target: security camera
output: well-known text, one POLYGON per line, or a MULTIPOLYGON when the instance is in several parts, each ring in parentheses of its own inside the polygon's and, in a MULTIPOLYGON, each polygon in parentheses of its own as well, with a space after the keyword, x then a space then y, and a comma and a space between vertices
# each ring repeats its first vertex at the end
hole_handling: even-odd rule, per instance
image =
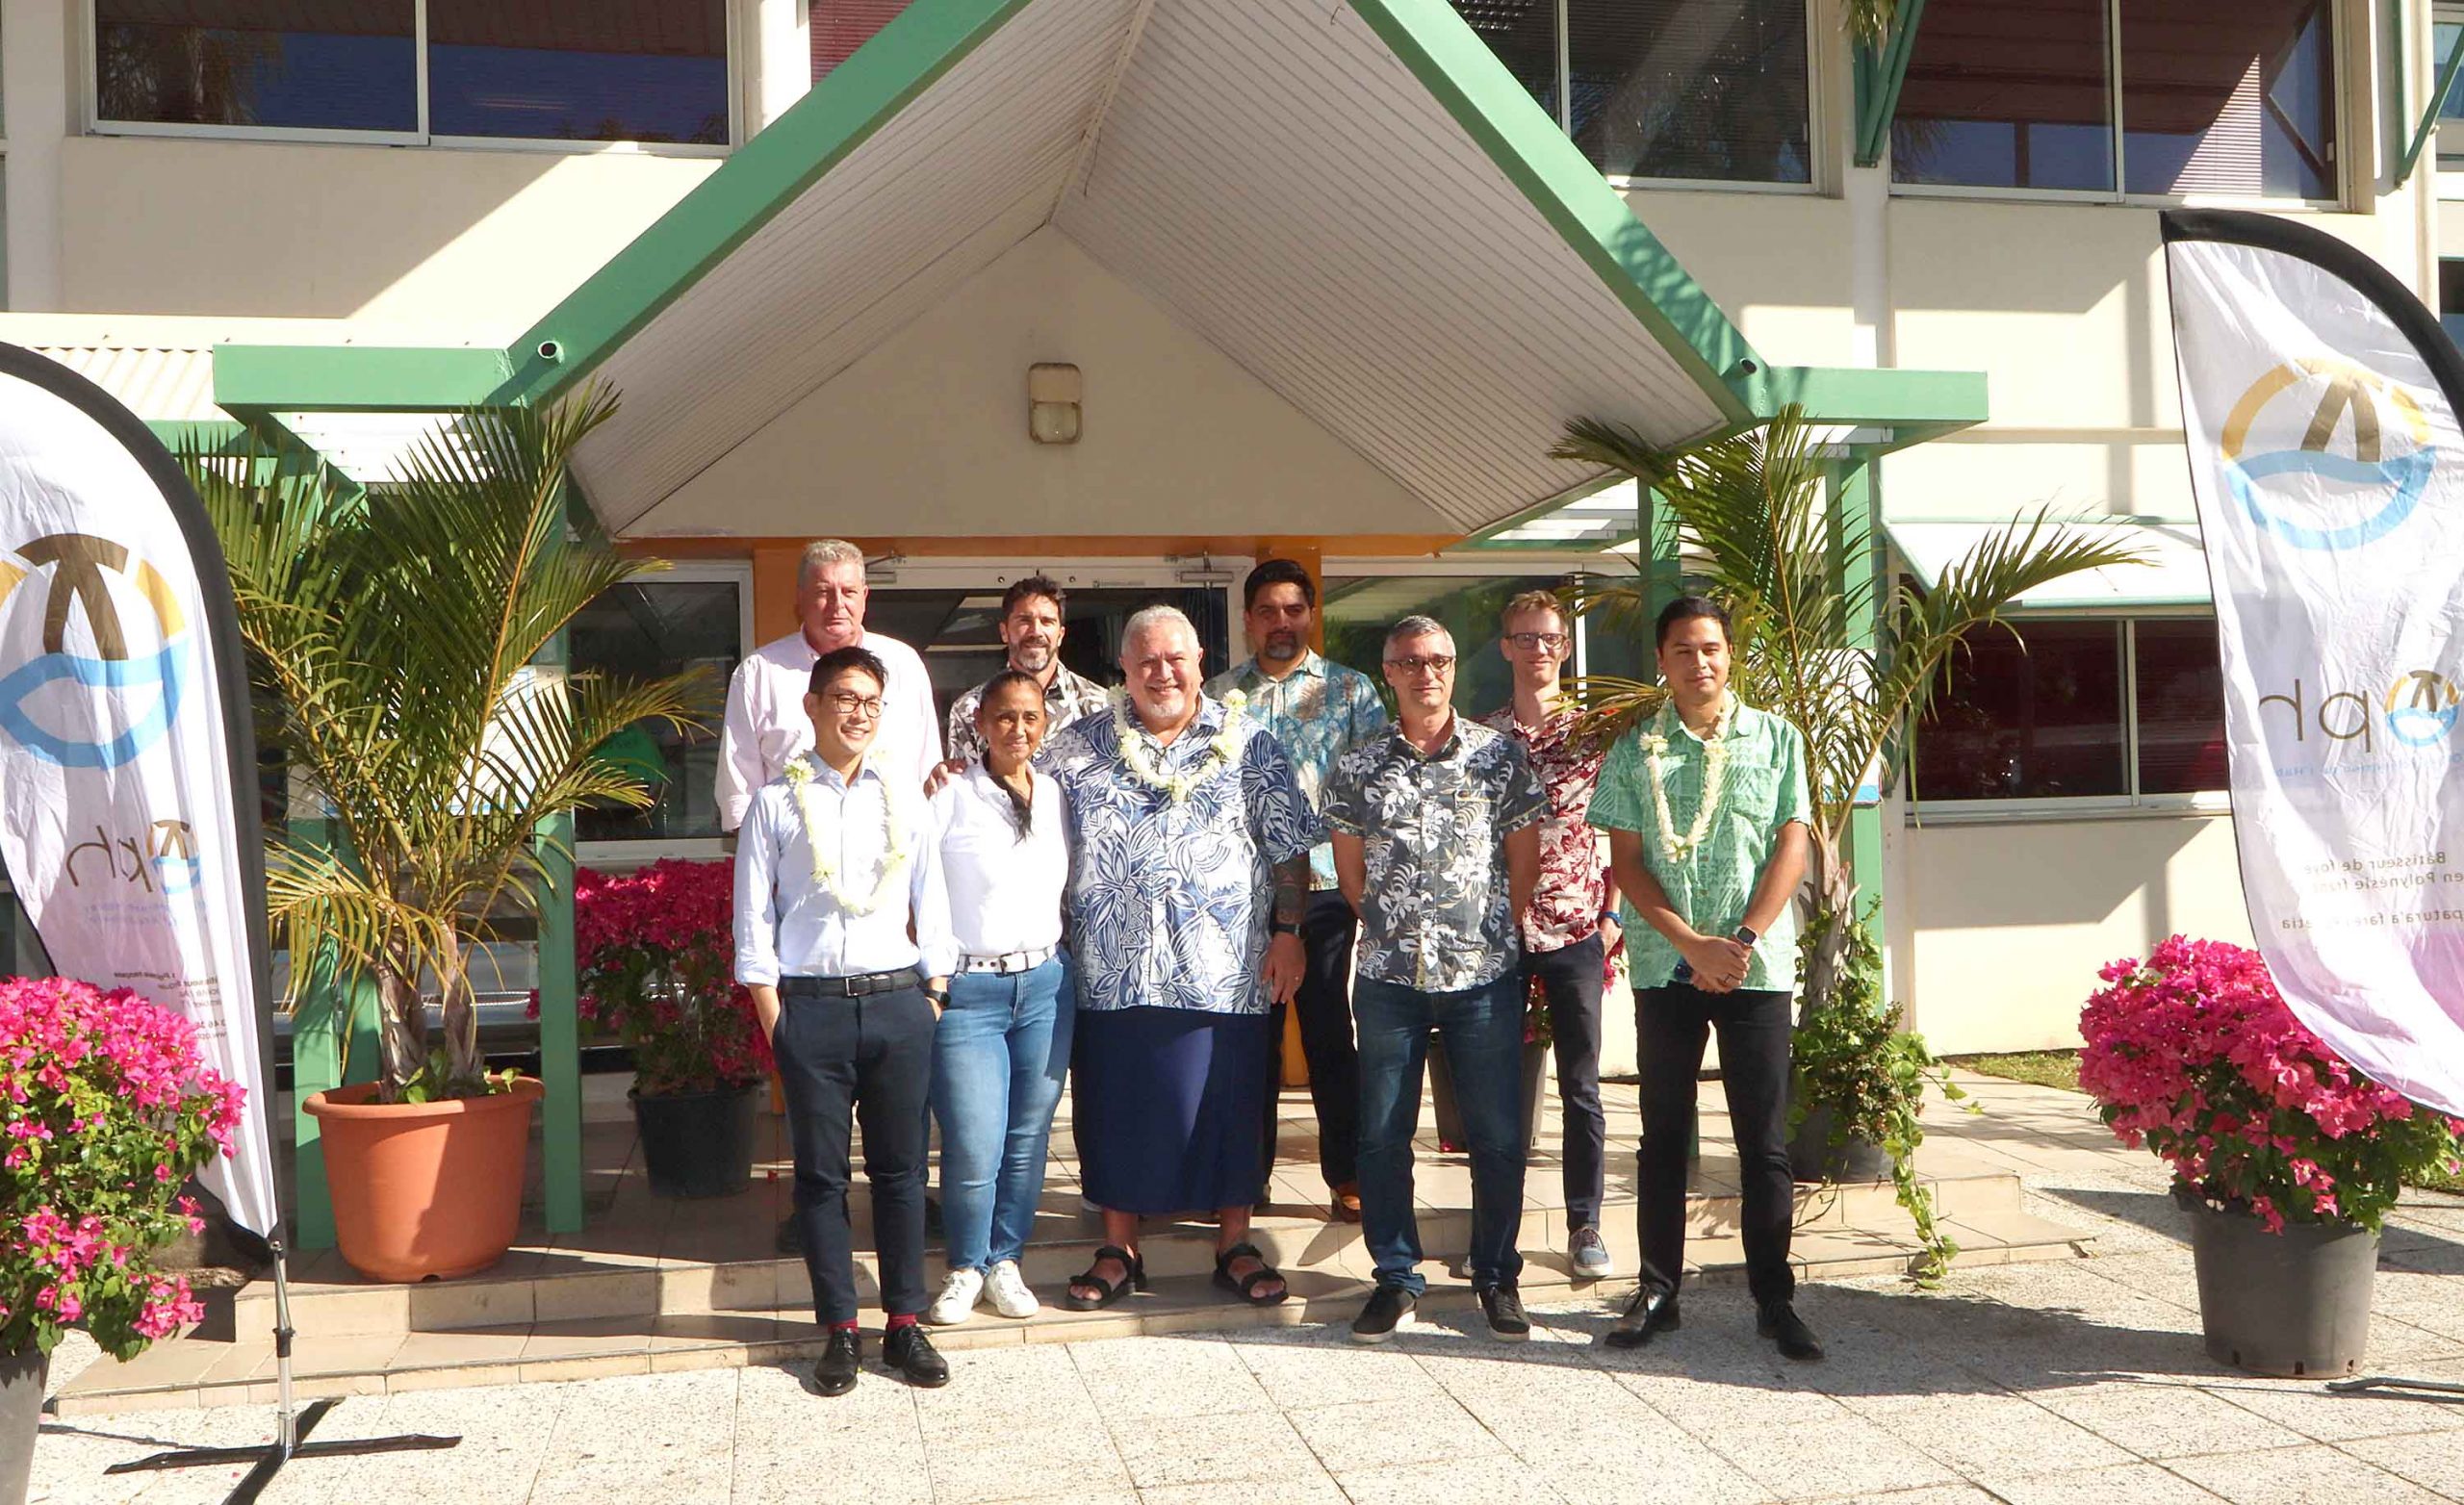
POLYGON ((552 363, 560 361, 563 353, 559 342, 552 339, 540 341, 535 349, 539 358, 552 363))

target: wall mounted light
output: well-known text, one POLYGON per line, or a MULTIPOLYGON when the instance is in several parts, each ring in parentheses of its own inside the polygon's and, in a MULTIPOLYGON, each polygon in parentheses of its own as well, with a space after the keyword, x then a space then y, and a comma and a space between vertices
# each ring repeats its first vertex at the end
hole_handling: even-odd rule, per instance
POLYGON ((1079 368, 1070 364, 1040 363, 1031 366, 1028 375, 1028 394, 1030 401, 1030 438, 1039 445, 1074 445, 1081 437, 1083 382, 1079 368))

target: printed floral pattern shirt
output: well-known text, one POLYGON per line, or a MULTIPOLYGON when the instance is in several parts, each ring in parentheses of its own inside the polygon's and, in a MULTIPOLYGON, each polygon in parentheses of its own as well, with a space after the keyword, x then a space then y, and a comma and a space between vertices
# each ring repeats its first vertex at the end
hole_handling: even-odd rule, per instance
MULTIPOLYGON (((1253 657, 1212 678, 1205 686, 1207 695, 1219 699, 1236 689, 1247 696, 1246 718, 1263 724, 1281 744, 1313 808, 1321 806, 1324 784, 1337 759, 1347 749, 1367 742, 1385 729, 1390 719, 1373 684, 1364 674, 1327 660, 1314 650, 1305 650, 1294 671, 1277 681, 1260 671, 1253 657)), ((1328 890, 1336 886, 1330 847, 1322 843, 1311 852, 1312 890, 1328 890)))
POLYGON ((1520 963, 1521 951, 1511 907, 1502 839, 1545 817, 1549 802, 1518 741, 1458 716, 1445 745, 1425 755, 1397 728, 1381 739, 1351 749, 1339 759, 1326 790, 1324 815, 1329 830, 1362 838, 1366 864, 1358 975, 1428 992, 1456 992, 1493 982, 1520 963))
MULTIPOLYGON (((1062 666, 1057 666, 1053 679, 1044 688, 1047 737, 1084 717, 1104 711, 1108 703, 1108 689, 1062 666)), ((985 687, 980 684, 960 694, 948 712, 946 744, 950 759, 971 761, 980 760, 984 746, 975 725, 985 687)))
MULTIPOLYGON (((1071 828, 1070 942, 1077 964, 1082 1010, 1161 1007, 1231 1014, 1265 1014, 1272 1002, 1261 975, 1271 910, 1271 868, 1319 843, 1323 830, 1279 743, 1261 722, 1243 717, 1234 753, 1182 801, 1137 778, 1123 761, 1116 719, 1108 711, 1084 718, 1048 741, 1038 761, 1065 790, 1071 828)), ((1214 760, 1230 714, 1222 703, 1207 698, 1195 722, 1168 747, 1159 746, 1127 711, 1130 735, 1140 739, 1156 775, 1191 774, 1214 760)))
MULTIPOLYGON (((1803 736, 1785 719, 1734 701, 1718 730, 1729 748, 1720 804, 1699 847, 1674 859, 1664 851, 1645 736, 1663 735, 1667 751, 1659 761, 1672 829, 1681 837, 1694 827, 1705 787, 1707 745, 1672 713, 1656 716, 1617 740, 1605 761, 1588 817, 1594 827, 1640 833, 1643 864, 1658 882, 1674 909, 1702 934, 1728 935, 1742 922, 1752 892, 1784 825, 1811 822, 1803 736)), ((1792 903, 1756 942, 1743 988, 1757 990, 1791 990, 1796 977, 1798 922, 1792 903)), ((1625 906, 1628 957, 1636 988, 1664 986, 1681 958, 1673 944, 1634 917, 1630 898, 1625 906)))
POLYGON ((1538 728, 1517 722, 1511 701, 1481 724, 1521 743, 1549 798, 1549 811, 1542 826, 1540 877, 1533 902, 1523 919, 1522 936, 1527 953, 1547 954, 1578 944, 1598 932, 1608 891, 1608 876, 1599 832, 1586 819, 1607 752, 1604 741, 1580 742, 1570 735, 1579 714, 1572 705, 1559 708, 1538 728))

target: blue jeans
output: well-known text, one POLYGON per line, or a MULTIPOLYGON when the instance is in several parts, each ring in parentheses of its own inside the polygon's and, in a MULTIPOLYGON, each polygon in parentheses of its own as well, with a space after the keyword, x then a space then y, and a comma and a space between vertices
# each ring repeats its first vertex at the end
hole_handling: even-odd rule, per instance
POLYGON ((1019 1259, 1032 1226, 1043 1185, 1050 1127, 1070 1061, 1075 1008, 1074 980, 1067 961, 1058 956, 1027 972, 1009 976, 964 971, 949 978, 950 1000, 935 1033, 932 1106, 941 1131, 940 1203, 949 1268, 985 1270, 995 1262, 1019 1259))
POLYGON ((1413 1136, 1419 1121, 1424 1065, 1432 1028, 1447 1053, 1471 1150, 1474 1188, 1470 1263, 1476 1288, 1513 1284, 1523 1264, 1516 1247, 1523 1212, 1526 1163, 1522 1073, 1525 982, 1518 967, 1497 981, 1472 989, 1446 993, 1424 992, 1363 977, 1356 981, 1353 995, 1361 1075, 1360 1193, 1364 1233, 1378 1283, 1419 1295, 1424 1288, 1413 1189, 1413 1136))

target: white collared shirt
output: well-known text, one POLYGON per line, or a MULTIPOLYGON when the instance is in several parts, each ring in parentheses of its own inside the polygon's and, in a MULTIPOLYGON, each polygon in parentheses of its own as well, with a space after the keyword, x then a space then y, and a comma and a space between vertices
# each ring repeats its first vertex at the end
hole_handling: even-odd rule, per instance
POLYGON ((952 931, 959 951, 968 957, 990 957, 1052 947, 1059 943, 1068 873, 1067 808, 1062 786, 1048 774, 1031 772, 1030 830, 1022 836, 1016 828, 1013 803, 996 778, 979 763, 948 781, 932 799, 952 931))
POLYGON ((740 829, 734 869, 735 978, 739 982, 776 984, 783 976, 848 976, 921 965, 925 977, 947 976, 957 961, 931 812, 919 785, 886 779, 867 756, 851 783, 816 760, 807 760, 816 773, 800 796, 832 860, 838 889, 860 901, 874 894, 889 847, 889 813, 894 810, 900 846, 908 854, 903 880, 895 880, 869 914, 851 914, 813 875, 813 848, 796 788, 783 777, 765 783, 755 795, 740 829))
MULTIPOLYGON (((760 647, 738 666, 730 681, 720 741, 716 793, 722 830, 740 827, 756 793, 780 775, 791 758, 814 747, 811 724, 802 705, 818 654, 800 630, 760 647)), ((900 641, 867 631, 859 645, 881 659, 888 673, 883 716, 865 762, 907 778, 912 790, 921 791, 942 753, 929 674, 916 650, 900 641)))

